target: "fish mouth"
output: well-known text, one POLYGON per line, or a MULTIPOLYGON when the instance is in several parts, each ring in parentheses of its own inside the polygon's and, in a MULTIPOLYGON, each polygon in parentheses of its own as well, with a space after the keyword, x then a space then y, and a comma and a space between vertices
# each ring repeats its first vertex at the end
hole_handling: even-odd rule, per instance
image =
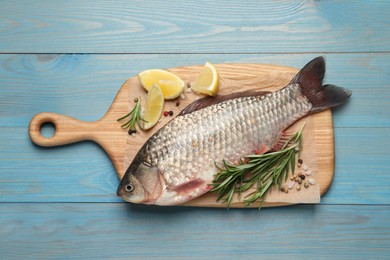
POLYGON ((121 187, 120 185, 117 189, 116 195, 119 197, 125 198, 124 197, 124 192, 122 188, 121 187))
POLYGON ((135 204, 139 204, 144 203, 144 200, 141 199, 137 200, 124 195, 121 191, 118 191, 117 193, 117 197, 118 196, 125 201, 131 203, 135 204))

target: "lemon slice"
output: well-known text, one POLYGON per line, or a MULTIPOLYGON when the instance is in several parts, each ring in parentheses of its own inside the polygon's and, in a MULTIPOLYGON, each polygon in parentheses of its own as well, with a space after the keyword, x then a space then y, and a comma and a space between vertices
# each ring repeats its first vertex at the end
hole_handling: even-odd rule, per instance
POLYGON ((153 127, 159 120, 163 111, 164 103, 164 98, 163 93, 161 89, 158 85, 153 85, 149 90, 147 97, 143 118, 146 122, 145 121, 142 129, 147 130, 153 127))
POLYGON ((214 96, 217 94, 218 88, 218 83, 219 79, 218 72, 214 65, 208 62, 206 62, 198 77, 192 85, 192 90, 198 93, 205 94, 210 96, 214 96))
POLYGON ((169 100, 173 99, 177 97, 183 92, 185 84, 179 77, 165 70, 157 69, 149 69, 151 70, 146 70, 138 74, 139 79, 143 87, 148 91, 150 90, 153 85, 158 85, 161 89, 165 99, 169 100))

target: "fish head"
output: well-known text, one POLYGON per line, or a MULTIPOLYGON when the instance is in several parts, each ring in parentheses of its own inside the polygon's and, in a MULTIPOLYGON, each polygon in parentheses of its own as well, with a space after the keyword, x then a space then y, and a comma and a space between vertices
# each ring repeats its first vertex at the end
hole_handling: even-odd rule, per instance
POLYGON ((163 190, 164 182, 161 175, 156 167, 142 161, 134 160, 128 169, 126 173, 122 179, 118 187, 117 191, 117 195, 126 201, 133 203, 152 204, 159 198, 163 190))

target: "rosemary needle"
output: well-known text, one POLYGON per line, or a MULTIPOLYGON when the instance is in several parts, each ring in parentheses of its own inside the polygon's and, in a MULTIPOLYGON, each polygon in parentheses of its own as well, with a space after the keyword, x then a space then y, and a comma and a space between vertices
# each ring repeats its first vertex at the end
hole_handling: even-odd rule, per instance
POLYGON ((238 165, 233 164, 223 161, 221 168, 216 164, 219 171, 215 176, 212 184, 213 188, 211 192, 218 194, 217 201, 222 201, 230 206, 235 194, 240 198, 241 194, 253 187, 256 187, 253 192, 245 196, 244 201, 245 205, 249 206, 260 200, 260 208, 269 190, 276 185, 280 188, 287 179, 290 168, 294 175, 296 153, 301 151, 302 145, 302 133, 305 123, 299 131, 294 134, 286 141, 281 150, 264 154, 245 156, 250 161, 246 162, 241 160, 238 165))

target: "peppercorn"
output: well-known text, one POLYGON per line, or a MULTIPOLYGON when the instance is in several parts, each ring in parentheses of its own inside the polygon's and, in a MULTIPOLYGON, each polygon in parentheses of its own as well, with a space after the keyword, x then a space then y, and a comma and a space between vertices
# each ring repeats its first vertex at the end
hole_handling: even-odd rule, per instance
POLYGON ((163 115, 164 113, 164 116, 168 116, 169 114, 169 112, 168 111, 164 111, 163 115))
POLYGON ((298 159, 298 163, 301 164, 303 163, 303 160, 302 159, 298 159))
POLYGON ((176 106, 179 106, 180 105, 180 101, 177 101, 176 104, 176 106))
POLYGON ((134 98, 134 102, 137 103, 138 102, 138 98, 134 98))
POLYGON ((297 187, 296 185, 296 190, 299 191, 301 190, 301 186, 299 184, 297 187))
POLYGON ((285 192, 285 188, 286 189, 284 185, 282 188, 281 186, 281 191, 284 192, 285 192))
POLYGON ((129 135, 135 134, 137 131, 134 129, 129 129, 128 132, 129 135))
POLYGON ((305 188, 308 188, 309 187, 309 183, 307 182, 305 182, 304 185, 305 188))
POLYGON ((297 181, 297 183, 301 184, 302 183, 302 179, 298 178, 297 181))
POLYGON ((173 116, 173 111, 170 111, 168 112, 169 116, 173 116))
POLYGON ((305 175, 300 175, 300 177, 303 181, 305 179, 305 175))

